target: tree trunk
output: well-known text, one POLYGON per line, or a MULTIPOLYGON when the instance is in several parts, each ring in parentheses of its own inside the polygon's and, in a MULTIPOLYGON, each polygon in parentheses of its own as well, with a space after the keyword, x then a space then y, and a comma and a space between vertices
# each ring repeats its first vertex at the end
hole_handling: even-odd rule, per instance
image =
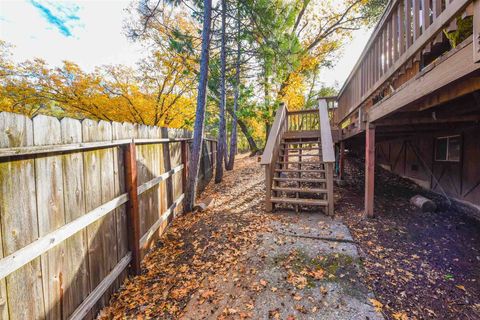
POLYGON ((191 152, 191 157, 189 165, 187 187, 185 201, 185 211, 192 211, 195 202, 198 177, 203 142, 204 124, 206 101, 206 93, 208 77, 209 53, 209 44, 211 29, 211 9, 212 0, 204 0, 204 4, 202 40, 200 70, 200 74, 198 87, 197 104, 192 147, 191 152))
POLYGON ((265 122, 265 144, 268 140, 269 134, 270 133, 271 125, 269 122, 265 122))
MULTIPOLYGON (((257 146, 255 141, 251 135, 246 124, 240 119, 237 119, 237 122, 242 132, 246 138, 248 142, 251 153, 251 155, 252 155, 256 154, 259 150, 258 146, 257 146)), ((229 110, 229 112, 232 112, 232 110, 229 110)))
MULTIPOLYGON (((237 117, 238 105, 240 86, 240 70, 241 52, 240 31, 241 33, 240 12, 240 7, 238 7, 237 20, 237 47, 236 68, 235 79, 234 98, 234 102, 232 120, 232 125, 230 143, 230 154, 228 163, 226 167, 227 170, 232 170, 234 167, 235 156, 237 152, 237 117)), ((237 4, 240 6, 240 3, 237 4)))
POLYGON ((221 183, 223 176, 223 165, 225 153, 226 143, 226 121, 225 117, 226 95, 225 77, 226 67, 226 9, 226 0, 222 0, 221 3, 222 4, 221 15, 222 22, 221 27, 221 55, 220 59, 221 64, 220 87, 220 101, 219 105, 220 109, 219 116, 219 134, 218 139, 217 162, 216 170, 215 175, 215 183, 221 183))

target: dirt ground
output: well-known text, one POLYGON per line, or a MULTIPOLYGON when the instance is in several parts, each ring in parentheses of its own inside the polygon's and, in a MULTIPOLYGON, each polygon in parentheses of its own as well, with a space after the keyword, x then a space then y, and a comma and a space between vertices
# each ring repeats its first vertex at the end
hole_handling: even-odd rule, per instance
POLYGON ((344 220, 358 244, 363 257, 369 287, 383 306, 382 310, 387 318, 400 319, 480 319, 480 223, 462 212, 454 208, 444 199, 421 189, 407 180, 394 175, 380 168, 376 168, 375 195, 375 207, 376 219, 363 219, 363 180, 364 174, 362 160, 349 158, 346 165, 347 185, 336 190, 337 202, 336 211, 344 220), (439 207, 435 213, 424 213, 409 204, 409 198, 416 194, 421 194, 435 200, 439 207))
POLYGON ((201 198, 211 197, 215 200, 206 211, 178 217, 143 262, 141 275, 127 280, 105 309, 99 315, 100 319, 148 318, 165 319, 459 319, 479 319, 480 282, 480 228, 477 222, 444 206, 436 213, 427 215, 408 205, 409 196, 419 191, 411 184, 381 171, 377 178, 376 219, 363 219, 363 173, 361 163, 352 158, 347 167, 348 185, 335 189, 337 218, 333 220, 320 213, 265 212, 263 203, 264 191, 263 173, 255 158, 240 157, 233 172, 227 172, 222 184, 208 186, 201 198))
POLYGON ((209 186, 202 196, 214 198, 212 205, 204 212, 182 216, 175 220, 155 249, 149 253, 142 264, 142 274, 127 281, 111 301, 110 305, 99 314, 101 319, 117 318, 204 319, 383 319, 382 315, 376 311, 373 297, 364 281, 363 271, 357 249, 345 225, 318 212, 301 214, 290 212, 265 213, 264 208, 264 181, 263 172, 255 158, 243 157, 237 161, 235 171, 227 173, 222 184, 209 186))

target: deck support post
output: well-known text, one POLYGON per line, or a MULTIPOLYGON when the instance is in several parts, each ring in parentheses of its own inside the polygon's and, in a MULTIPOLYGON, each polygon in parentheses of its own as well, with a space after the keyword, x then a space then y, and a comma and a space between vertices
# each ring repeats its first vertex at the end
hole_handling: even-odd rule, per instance
POLYGON ((271 195, 272 191, 271 188, 272 174, 271 170, 270 165, 265 165, 265 172, 266 190, 265 205, 267 213, 268 212, 272 212, 273 208, 273 204, 271 201, 271 195))
POLYGON ((339 180, 343 180, 344 178, 344 162, 345 152, 344 154, 345 149, 345 145, 344 141, 340 141, 339 148, 340 148, 339 153, 339 180))
POLYGON ((365 213, 367 217, 374 217, 374 181, 375 159, 375 125, 368 123, 365 132, 366 136, 365 155, 365 213))
POLYGON ((129 272, 134 275, 139 275, 141 271, 140 260, 141 262, 140 241, 140 231, 139 210, 139 206, 137 189, 138 185, 137 176, 136 151, 136 147, 134 141, 125 146, 124 152, 125 174, 125 184, 129 199, 127 203, 127 219, 128 241, 128 247, 132 255, 132 259, 130 265, 129 272))

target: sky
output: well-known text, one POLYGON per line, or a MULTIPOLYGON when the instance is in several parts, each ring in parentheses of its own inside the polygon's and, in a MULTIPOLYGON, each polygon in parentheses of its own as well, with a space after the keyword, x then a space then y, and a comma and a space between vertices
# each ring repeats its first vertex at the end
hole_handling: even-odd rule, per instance
MULTIPOLYGON (((123 64, 132 66, 143 56, 141 45, 130 42, 125 36, 123 30, 123 24, 127 14, 125 10, 130 4, 129 0, 94 1, 92 0, 74 1, 16 0, 0 0, 0 39, 14 46, 13 50, 13 57, 16 62, 37 57, 43 59, 53 66, 60 66, 63 60, 68 60, 76 63, 86 71, 93 71, 96 66, 107 64, 123 64)), ((360 30, 355 32, 352 41, 345 46, 342 56, 334 68, 321 71, 320 81, 326 85, 336 85, 340 87, 348 76, 370 35, 370 30, 360 30)))
POLYGON ((354 66, 361 54, 372 32, 372 29, 361 29, 353 32, 352 39, 350 42, 346 43, 342 50, 338 61, 333 68, 330 68, 321 70, 319 78, 320 82, 328 86, 334 86, 340 89, 352 70, 354 66))
POLYGON ((142 55, 140 46, 129 41, 124 35, 122 27, 126 14, 125 10, 129 5, 130 1, 65 1, 67 2, 36 0, 0 0, 0 38, 13 46, 14 60, 19 61, 36 57, 42 58, 52 65, 56 66, 61 64, 63 60, 73 61, 88 71, 92 71, 96 66, 106 64, 121 64, 134 65, 142 55))

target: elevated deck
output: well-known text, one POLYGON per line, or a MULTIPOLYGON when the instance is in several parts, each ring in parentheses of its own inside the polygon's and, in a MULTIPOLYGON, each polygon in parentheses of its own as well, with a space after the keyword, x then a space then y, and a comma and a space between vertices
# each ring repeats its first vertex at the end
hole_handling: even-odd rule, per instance
MULTIPOLYGON (((339 140, 346 140, 366 131, 367 124, 381 124, 383 120, 395 121, 400 116, 405 122, 403 112, 410 112, 411 118, 415 118, 416 114, 411 112, 422 111, 463 96, 480 89, 480 54, 478 37, 480 26, 479 4, 471 0, 434 1, 424 0, 395 0, 390 2, 379 23, 376 27, 361 56, 341 90, 338 97, 338 109, 334 121, 341 131, 339 140), (452 43, 452 38, 459 29, 459 25, 467 25, 473 21, 473 30, 462 30, 466 39, 461 42, 452 43), (452 35, 449 40, 446 34, 452 35)), ((469 117, 462 121, 472 121, 469 117)))
POLYGON ((391 0, 351 73, 338 95, 338 107, 333 122, 339 129, 339 176, 343 175, 344 149, 360 154, 365 152, 365 214, 373 217, 374 173, 376 163, 446 197, 471 202, 478 206, 480 197, 480 172, 478 168, 478 137, 480 126, 480 0, 391 0))

